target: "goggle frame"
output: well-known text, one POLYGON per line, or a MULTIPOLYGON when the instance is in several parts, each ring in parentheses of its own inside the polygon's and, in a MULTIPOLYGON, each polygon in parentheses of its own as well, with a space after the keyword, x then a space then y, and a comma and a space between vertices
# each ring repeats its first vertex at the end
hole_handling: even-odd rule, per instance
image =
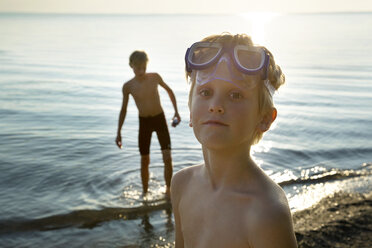
POLYGON ((228 53, 236 68, 241 72, 245 74, 252 75, 256 75, 261 73, 261 79, 263 80, 267 79, 268 68, 269 60, 269 56, 264 47, 256 46, 251 46, 235 44, 224 44, 216 42, 195 42, 191 47, 187 49, 185 56, 186 71, 190 73, 194 70, 201 70, 206 69, 212 66, 218 62, 220 58, 224 53, 228 53), (242 65, 238 58, 239 58, 238 53, 240 50, 258 52, 261 56, 261 60, 260 64, 257 68, 253 69, 247 68, 242 65), (193 52, 199 47, 210 48, 217 48, 218 50, 215 56, 208 61, 204 63, 199 64, 192 61, 193 52))

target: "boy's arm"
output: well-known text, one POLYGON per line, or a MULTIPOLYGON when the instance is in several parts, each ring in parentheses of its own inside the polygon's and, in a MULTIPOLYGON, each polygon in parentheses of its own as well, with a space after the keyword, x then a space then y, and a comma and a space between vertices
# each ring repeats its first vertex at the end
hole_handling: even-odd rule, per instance
POLYGON ((255 231, 253 233, 251 242, 251 246, 255 248, 296 248, 297 246, 296 238, 294 233, 291 214, 289 208, 287 204, 280 204, 274 208, 268 209, 260 214, 259 214, 261 218, 257 219, 254 227, 255 231))
POLYGON ((125 119, 126 115, 127 107, 129 96, 129 92, 128 85, 126 84, 124 84, 122 89, 123 97, 122 105, 119 117, 117 133, 116 142, 117 145, 121 150, 122 146, 121 133, 121 129, 125 119))
POLYGON ((174 107, 175 111, 174 117, 171 119, 174 120, 176 118, 178 122, 178 124, 181 120, 180 115, 179 116, 177 105, 175 96, 171 88, 164 82, 160 76, 160 75, 157 74, 158 79, 159 81, 159 85, 164 88, 167 92, 174 107))

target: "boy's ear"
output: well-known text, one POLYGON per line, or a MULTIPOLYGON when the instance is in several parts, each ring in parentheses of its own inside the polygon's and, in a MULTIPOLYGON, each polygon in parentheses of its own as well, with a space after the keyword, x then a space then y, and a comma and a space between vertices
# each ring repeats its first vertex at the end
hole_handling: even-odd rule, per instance
POLYGON ((129 65, 132 69, 133 68, 133 64, 131 63, 129 63, 129 65))
POLYGON ((259 128, 261 132, 265 132, 269 129, 271 125, 275 120, 277 116, 277 112, 276 108, 272 108, 271 112, 270 112, 263 116, 261 122, 259 124, 259 128))

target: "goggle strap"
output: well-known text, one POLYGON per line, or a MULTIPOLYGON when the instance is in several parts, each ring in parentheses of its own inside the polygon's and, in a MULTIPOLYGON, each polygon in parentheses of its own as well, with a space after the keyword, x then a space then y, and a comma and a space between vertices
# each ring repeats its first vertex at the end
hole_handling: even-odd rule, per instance
POLYGON ((271 97, 273 97, 273 96, 275 92, 275 88, 273 87, 268 79, 266 79, 265 81, 264 79, 264 84, 267 89, 268 90, 271 97))
POLYGON ((263 69, 263 73, 262 75, 264 80, 266 80, 268 78, 269 62, 270 58, 268 54, 266 52, 265 54, 265 60, 263 68, 264 70, 263 69))

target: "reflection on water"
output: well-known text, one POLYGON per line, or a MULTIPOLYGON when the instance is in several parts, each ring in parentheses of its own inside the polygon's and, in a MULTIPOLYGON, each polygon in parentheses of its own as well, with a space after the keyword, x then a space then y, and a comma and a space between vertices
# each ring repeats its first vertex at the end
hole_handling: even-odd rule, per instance
POLYGON ((317 203, 322 199, 326 197, 334 194, 340 192, 357 192, 366 193, 371 192, 372 178, 371 173, 370 175, 359 177, 341 180, 329 181, 325 183, 312 184, 304 185, 296 185, 284 187, 287 193, 287 196, 291 210, 294 212, 308 208, 317 203))
POLYGON ((242 13, 237 15, 244 18, 242 19, 248 20, 249 25, 251 30, 250 34, 253 38, 253 42, 256 44, 266 44, 265 35, 267 32, 265 29, 268 23, 275 20, 275 18, 280 16, 280 13, 268 12, 251 12, 247 13, 242 13))
POLYGON ((172 211, 169 209, 166 210, 162 211, 161 216, 166 220, 163 224, 165 228, 165 235, 163 236, 159 236, 154 227, 148 214, 142 216, 141 226, 142 226, 144 231, 144 235, 142 235, 141 240, 142 246, 147 243, 150 245, 147 247, 174 247, 174 242, 169 242, 169 237, 173 235, 174 229, 174 225, 172 219, 172 211))
POLYGON ((166 197, 165 193, 166 189, 163 181, 159 181, 154 175, 153 173, 150 173, 149 185, 148 192, 145 194, 140 190, 138 186, 136 187, 132 184, 125 186, 121 195, 119 199, 122 206, 138 207, 139 206, 148 206, 155 205, 164 201, 166 197))

